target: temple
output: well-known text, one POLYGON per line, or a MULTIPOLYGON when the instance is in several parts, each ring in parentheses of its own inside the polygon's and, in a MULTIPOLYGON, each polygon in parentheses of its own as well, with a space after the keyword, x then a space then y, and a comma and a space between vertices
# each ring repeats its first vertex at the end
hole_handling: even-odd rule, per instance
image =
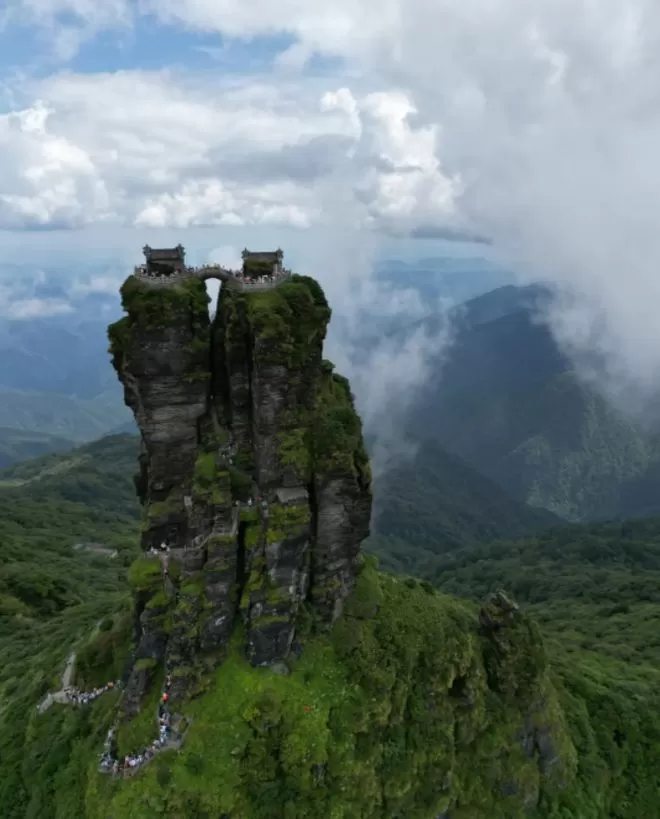
POLYGON ((283 268, 283 251, 252 252, 246 249, 242 253, 243 263, 242 270, 232 270, 217 263, 208 263, 201 266, 191 266, 186 263, 184 247, 180 244, 173 248, 155 249, 146 244, 143 248, 145 263, 134 267, 134 276, 143 281, 155 286, 174 286, 183 279, 195 278, 202 280, 217 279, 237 289, 261 290, 276 286, 291 275, 291 271, 283 268))
POLYGON ((283 275, 283 251, 279 249, 275 251, 263 252, 251 252, 247 248, 242 251, 243 267, 243 275, 247 278, 258 278, 262 276, 266 276, 279 277, 283 275))
POLYGON ((175 248, 167 249, 154 249, 147 245, 143 247, 146 263, 144 266, 144 271, 147 276, 154 277, 166 276, 167 277, 184 274, 186 269, 185 262, 185 251, 183 246, 179 244, 175 248))

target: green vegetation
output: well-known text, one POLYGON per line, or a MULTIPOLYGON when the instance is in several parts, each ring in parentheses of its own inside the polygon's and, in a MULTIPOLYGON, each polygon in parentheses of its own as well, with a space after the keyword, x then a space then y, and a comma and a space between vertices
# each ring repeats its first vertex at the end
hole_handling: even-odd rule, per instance
POLYGON ((229 471, 219 469, 217 465, 217 458, 215 452, 201 452, 197 458, 193 478, 193 492, 197 497, 215 505, 229 505, 231 501, 231 480, 229 471))
POLYGON ((0 635, 28 625, 33 617, 50 617, 78 604, 95 599, 105 593, 125 592, 125 569, 135 551, 135 536, 139 512, 130 476, 137 448, 136 439, 131 436, 114 436, 62 455, 51 455, 15 466, 0 475, 0 519, 2 523, 0 574, 0 635), (119 552, 116 559, 74 548, 78 543, 99 543, 119 552))
POLYGON ((660 474, 660 438, 618 411, 596 388, 580 380, 565 356, 561 353, 546 324, 535 319, 536 288, 505 287, 464 304, 457 319, 456 339, 437 364, 442 376, 432 377, 411 416, 411 435, 417 436, 419 429, 497 483, 513 498, 549 509, 567 520, 584 521, 660 514, 657 487, 660 474))
POLYGON ((414 454, 400 461, 377 479, 375 490, 373 536, 367 544, 369 549, 377 553, 383 566, 391 570, 424 576, 436 557, 473 544, 537 533, 561 522, 551 512, 531 507, 506 495, 498 485, 486 478, 456 456, 450 454, 433 442, 424 439, 414 454))
POLYGON ((295 536, 307 530, 311 519, 310 505, 306 504, 295 506, 284 506, 280 504, 270 504, 269 509, 268 520, 267 543, 273 543, 278 542, 289 536, 295 536))
POLYGON ((239 517, 240 521, 250 524, 255 524, 258 520, 258 510, 255 506, 249 507, 244 507, 244 506, 240 508, 239 517))
MULTIPOLYGON (((123 755, 134 753, 136 748, 144 747, 152 742, 155 736, 155 717, 162 687, 163 678, 161 669, 156 673, 149 692, 145 700, 144 706, 139 715, 129 721, 123 721, 119 724, 116 737, 118 754, 123 755)), ((153 661, 147 660, 143 668, 150 670, 154 668, 153 661)))
POLYGON ((656 772, 660 754, 660 735, 655 718, 644 718, 660 709, 660 642, 655 631, 660 611, 658 580, 660 569, 660 519, 638 521, 557 528, 527 539, 472 545, 427 559, 422 573, 446 592, 477 600, 499 587, 509 590, 539 624, 564 711, 579 758, 578 791, 560 800, 563 812, 540 815, 594 819, 613 817, 655 816, 660 783, 656 772))
POLYGON ((143 283, 134 277, 128 277, 121 288, 122 306, 128 315, 130 325, 137 323, 148 328, 164 328, 175 315, 185 312, 193 317, 198 316, 202 324, 208 324, 208 306, 209 299, 203 282, 195 278, 183 279, 175 285, 164 287, 154 287, 143 283), (204 323, 204 315, 207 319, 204 323))
POLYGON ((129 651, 132 636, 133 620, 132 609, 127 600, 125 607, 114 616, 106 617, 92 633, 89 638, 77 651, 75 670, 76 684, 84 690, 90 690, 94 687, 103 685, 110 680, 117 680, 121 678, 129 651))
POLYGON ((161 578, 162 571, 160 561, 151 557, 139 555, 130 567, 128 574, 128 579, 131 589, 136 592, 151 591, 162 585, 161 578))
POLYGON ((131 478, 139 445, 135 436, 113 436, 70 452, 18 464, 0 475, 0 568, 0 756, 0 815, 7 819, 84 816, 83 806, 86 770, 102 743, 117 697, 109 693, 84 712, 56 706, 43 718, 37 719, 35 706, 48 690, 58 690, 68 654, 74 647, 78 654, 75 672, 83 685, 94 685, 119 675, 125 659, 131 623, 126 568, 136 556, 139 510, 131 478), (115 558, 73 547, 86 542, 101 544, 119 552, 115 558), (68 761, 72 766, 66 773, 62 766, 68 761))
MULTIPOLYGON (((332 372, 332 367, 321 359, 322 346, 331 312, 321 287, 315 280, 304 276, 293 276, 275 288, 251 293, 229 290, 223 291, 216 321, 216 336, 223 338, 222 349, 234 366, 240 361, 246 373, 253 367, 278 364, 286 367, 297 385, 291 388, 299 391, 296 408, 286 411, 278 421, 278 440, 281 465, 292 467, 302 483, 308 483, 314 470, 321 474, 332 472, 353 474, 368 483, 370 479, 368 458, 362 442, 362 429, 347 379, 332 372), (248 356, 254 357, 248 366, 248 356)), ((239 452, 235 459, 243 472, 250 472, 254 467, 252 454, 239 452)), ((246 486, 236 486, 245 497, 246 486)), ((232 476, 233 486, 238 481, 232 476)))
POLYGON ((302 485, 308 483, 311 475, 310 438, 309 421, 301 411, 296 423, 292 422, 287 423, 285 430, 278 435, 280 450, 280 460, 283 466, 294 467, 302 485))
POLYGON ((363 445, 361 420, 355 409, 353 399, 347 379, 339 375, 326 373, 321 376, 321 383, 317 395, 312 446, 315 471, 320 473, 347 472, 362 476, 368 482, 370 478, 369 458, 363 445))
POLYGON ((174 490, 161 501, 154 501, 144 506, 143 514, 143 529, 147 529, 154 526, 166 522, 170 516, 176 515, 181 516, 184 514, 184 505, 183 498, 178 491, 174 490))
POLYGON ((119 783, 99 775, 89 765, 85 817, 96 817, 199 816, 292 817, 381 817, 397 815, 427 819, 457 801, 468 817, 524 816, 523 802, 540 789, 545 799, 558 799, 558 787, 572 781, 575 759, 554 695, 541 667, 515 705, 486 688, 485 644, 478 638, 474 611, 468 606, 379 575, 367 567, 345 617, 330 636, 311 641, 288 677, 249 667, 238 651, 241 635, 236 636, 229 659, 218 669, 212 690, 186 707, 191 723, 182 752, 168 759, 166 783, 154 764, 133 779, 119 783), (552 734, 555 749, 564 757, 548 777, 541 777, 538 760, 526 757, 513 738, 528 705, 525 698, 540 690, 545 692, 549 702, 533 718, 552 734), (499 784, 516 783, 519 795, 505 798, 498 794, 499 784), (465 709, 467 698, 475 704, 465 709))
POLYGON ((506 588, 531 612, 550 641, 556 641, 569 656, 599 665, 606 673, 618 678, 639 678, 660 681, 660 642, 655 634, 655 622, 660 613, 660 519, 649 519, 622 523, 577 525, 551 530, 540 535, 516 541, 503 541, 467 547, 429 562, 425 576, 448 593, 480 599, 495 588, 506 588))
POLYGON ((60 435, 54 435, 34 430, 26 430, 7 428, 0 428, 0 469, 4 469, 18 462, 55 452, 70 450, 74 445, 71 440, 60 435))
POLYGON ((320 350, 330 316, 330 311, 317 283, 314 287, 309 284, 312 280, 304 277, 292 277, 274 289, 231 295, 244 301, 255 341, 254 355, 257 362, 276 364, 281 363, 292 369, 304 367, 320 350))
MULTIPOLYGON (((438 819, 636 819, 658 815, 660 780, 659 676, 660 521, 539 531, 557 520, 511 500, 464 464, 431 446, 380 483, 383 488, 377 535, 371 544, 388 568, 420 577, 380 574, 372 557, 361 561, 357 587, 331 631, 317 632, 311 606, 301 606, 293 654, 271 670, 251 667, 242 656, 246 637, 236 629, 225 661, 194 655, 202 624, 210 612, 204 584, 229 567, 224 535, 208 545, 218 563, 184 579, 174 558, 170 583, 163 581, 160 561, 137 555, 138 510, 131 481, 138 441, 119 435, 90 447, 16 467, 0 481, 1 563, 0 575, 0 813, 3 819, 136 819, 156 817, 246 819, 438 819), (129 780, 117 780, 96 771, 104 733, 122 709, 116 694, 105 695, 90 708, 77 710, 56 705, 40 716, 34 707, 47 691, 59 687, 66 656, 77 651, 77 681, 92 686, 120 674, 131 654, 134 619, 129 593, 137 599, 147 633, 171 632, 176 677, 192 681, 194 696, 178 705, 189 727, 180 753, 164 753, 129 780), (116 559, 72 548, 72 538, 99 542, 117 549, 116 559), (501 586, 522 605, 519 609, 504 595, 483 599, 501 586), (493 541, 493 537, 522 534, 523 540, 493 541)), ((280 429, 281 460, 319 482, 338 476, 368 486, 372 478, 348 382, 319 357, 329 311, 320 286, 304 277, 294 277, 277 288, 248 294, 224 290, 217 325, 233 373, 285 372, 300 406, 280 429)), ((267 526, 254 507, 241 509, 243 552, 236 559, 244 586, 240 605, 259 629, 253 640, 278 638, 290 616, 287 587, 272 585, 266 569, 267 545, 301 533, 310 522, 310 507, 270 504, 267 526)), ((116 361, 133 354, 133 328, 162 337, 179 315, 194 315, 188 353, 200 364, 208 343, 205 293, 195 284, 152 290, 128 281, 122 293, 130 318, 109 331, 116 361)), ((138 717, 122 722, 118 734, 119 753, 133 751, 154 738, 154 715, 164 672, 145 647, 135 665, 152 682, 138 717)), ((231 490, 250 491, 243 469, 220 470, 210 436, 194 467, 193 495, 228 504, 231 490)), ((172 495, 150 509, 162 518, 180 501, 172 495)))
POLYGON ((127 315, 107 328, 113 365, 118 372, 126 365, 126 355, 130 356, 134 330, 153 332, 163 332, 183 320, 191 337, 185 351, 190 355, 190 365, 187 377, 192 379, 208 377, 209 357, 209 333, 208 296, 203 282, 195 278, 183 279, 175 285, 164 287, 150 286, 131 276, 124 283, 121 289, 122 305, 127 315))
POLYGON ((262 526, 255 522, 245 528, 245 548, 248 550, 252 550, 259 544, 262 531, 262 526))
POLYGON ((310 521, 311 514, 309 506, 307 503, 300 505, 288 506, 284 506, 280 504, 271 504, 269 507, 269 525, 278 529, 301 528, 307 525, 310 521))
MULTIPOLYGON (((478 629, 475 608, 438 593, 426 585, 376 574, 367 566, 343 617, 330 635, 309 640, 301 659, 292 662, 288 677, 250 667, 238 652, 243 636, 236 634, 228 660, 218 669, 211 690, 185 707, 191 722, 182 751, 166 759, 167 777, 154 764, 129 781, 115 782, 87 765, 84 816, 93 817, 216 816, 226 813, 250 819, 317 816, 379 818, 402 816, 429 819, 446 810, 465 819, 515 819, 530 815, 585 818, 654 816, 658 786, 657 751, 660 735, 643 710, 655 701, 637 698, 621 681, 606 689, 595 675, 580 671, 575 663, 558 665, 559 676, 548 676, 534 625, 518 614, 505 626, 510 652, 501 656, 492 637, 478 629), (537 748, 534 754, 525 754, 523 736, 537 748)), ((133 743, 147 739, 147 726, 137 719, 131 725, 133 743)), ((72 759, 59 774, 66 782, 72 759)))
MULTIPOLYGON (((656 814, 660 734, 646 715, 657 710, 658 657, 655 630, 660 562, 660 521, 617 526, 573 527, 512 544, 483 545, 439 558, 437 579, 459 594, 480 598, 499 585, 508 585, 535 615, 546 638, 549 672, 533 623, 517 619, 509 633, 515 651, 501 664, 490 640, 478 632, 475 607, 437 593, 428 583, 377 575, 370 566, 360 576, 358 589, 331 635, 307 639, 305 651, 288 676, 252 668, 240 657, 241 634, 236 634, 228 661, 219 668, 208 692, 184 707, 192 722, 182 751, 148 767, 132 780, 116 782, 96 773, 95 761, 116 702, 110 694, 85 712, 56 707, 38 719, 31 709, 36 695, 5 689, 12 707, 2 715, 2 770, 8 784, 0 786, 0 811, 7 817, 89 817, 213 816, 227 811, 252 819, 280 816, 388 817, 396 815, 429 819, 451 806, 451 816, 479 819, 527 817, 524 802, 539 799, 538 816, 556 819, 632 819, 656 814), (545 776, 542 761, 524 755, 518 736, 526 715, 531 736, 543 737, 560 759, 545 776), (586 645, 589 629, 604 629, 597 643, 586 645)), ((126 615, 94 631, 94 619, 80 614, 67 625, 93 635, 81 652, 85 680, 105 680, 104 665, 115 674, 126 652, 126 615)), ((120 730, 120 750, 129 750, 152 738, 156 685, 142 716, 120 730)), ((295 513, 275 508, 275 516, 295 513)))

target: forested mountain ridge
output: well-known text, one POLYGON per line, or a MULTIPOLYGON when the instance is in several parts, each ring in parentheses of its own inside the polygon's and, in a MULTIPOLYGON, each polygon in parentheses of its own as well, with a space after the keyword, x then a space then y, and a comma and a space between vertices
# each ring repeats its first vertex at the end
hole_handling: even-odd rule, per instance
MULTIPOLYGON (((40 316, 22 320, 0 319, 0 468, 43 452, 63 450, 62 440, 71 442, 70 446, 99 438, 129 419, 119 388, 108 365, 107 342, 104 321, 99 319, 100 305, 91 297, 82 301, 77 312, 61 316, 40 316)), ((107 305, 111 315, 118 308, 111 303, 107 305)))
POLYGON ((509 496, 495 483, 433 441, 422 441, 412 456, 395 463, 375 479, 375 505, 370 548, 376 550, 386 568, 416 574, 425 560, 474 544, 535 533, 562 523, 560 518, 547 510, 534 508, 509 496))
POLYGON ((25 431, 18 429, 4 427, 0 429, 0 469, 4 469, 15 463, 38 457, 51 452, 63 451, 73 448, 74 444, 71 440, 65 437, 46 433, 40 433, 34 430, 25 431))
POLYGON ((550 331, 536 313, 550 295, 538 287, 520 288, 508 286, 484 295, 462 306, 455 315, 455 338, 417 404, 412 408, 411 436, 419 429, 498 484, 511 496, 537 507, 544 507, 569 520, 607 519, 660 512, 659 502, 653 503, 649 492, 660 462, 660 446, 657 439, 609 404, 604 397, 581 381, 566 357, 560 351, 550 331), (646 494, 647 502, 640 506, 635 497, 646 494))
POLYGON ((28 623, 32 617, 51 616, 95 597, 105 591, 124 591, 126 560, 121 556, 135 554, 134 537, 139 525, 139 513, 131 477, 135 467, 136 439, 130 436, 110 437, 67 453, 53 454, 18 464, 0 473, 0 517, 3 534, 0 573, 0 616, 18 617, 22 623, 28 623), (87 542, 98 542, 120 552, 117 560, 111 563, 74 552, 75 545, 87 542))

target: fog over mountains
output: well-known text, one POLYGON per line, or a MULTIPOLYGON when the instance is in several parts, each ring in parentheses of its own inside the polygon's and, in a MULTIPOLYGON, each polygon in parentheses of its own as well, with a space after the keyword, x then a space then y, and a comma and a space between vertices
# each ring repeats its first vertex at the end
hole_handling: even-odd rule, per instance
MULTIPOLYGON (((547 325, 554 306, 552 294, 541 286, 516 287, 509 274, 477 255, 463 258, 431 258, 414 261, 387 260, 380 263, 373 279, 394 306, 390 313, 361 304, 359 316, 336 310, 329 333, 328 350, 350 377, 364 420, 376 471, 415 466, 419 441, 432 441, 494 483, 513 500, 546 509, 567 520, 596 520, 660 512, 652 487, 660 470, 660 444, 653 425, 645 427, 612 404, 595 383, 586 383, 547 325)), ((100 268, 81 278, 12 268, 4 271, 12 292, 0 324, 0 466, 111 434, 135 429, 107 355, 106 326, 121 314, 118 269, 100 268)))

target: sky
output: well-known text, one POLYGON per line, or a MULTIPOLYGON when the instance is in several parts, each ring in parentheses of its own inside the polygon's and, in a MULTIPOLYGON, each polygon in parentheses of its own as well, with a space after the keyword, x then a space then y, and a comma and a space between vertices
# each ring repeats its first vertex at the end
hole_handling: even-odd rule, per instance
MULTIPOLYGON (((423 255, 453 236, 476 237, 523 281, 542 280, 559 287, 563 296, 549 318, 560 342, 579 359, 586 349, 603 353, 608 384, 618 395, 653 393, 660 371, 660 275, 660 163, 656 157, 660 138, 660 7, 649 0, 485 0, 477 5, 453 0, 334 0, 333 4, 290 0, 5 0, 0 15, 0 244, 5 261, 18 264, 29 256, 69 266, 79 288, 81 255, 103 289, 138 259, 140 246, 183 241, 194 260, 234 261, 243 246, 282 246, 294 266, 319 277, 338 313, 358 321, 362 308, 423 314, 443 307, 379 288, 373 277, 374 260, 384 255, 423 255)), ((388 407, 427 376, 426 364, 448 338, 444 335, 412 339, 409 350, 391 350, 396 367, 375 358, 379 380, 393 383, 379 395, 388 407)), ((15 284, 9 272, 1 285, 8 300, 15 284)))

